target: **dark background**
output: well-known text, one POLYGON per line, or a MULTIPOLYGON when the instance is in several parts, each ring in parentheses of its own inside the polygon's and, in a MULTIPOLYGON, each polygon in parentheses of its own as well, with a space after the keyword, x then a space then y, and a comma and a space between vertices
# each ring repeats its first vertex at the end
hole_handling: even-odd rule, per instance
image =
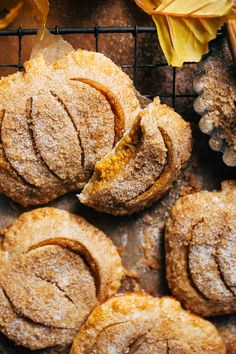
MULTIPOLYGON (((220 188, 220 182, 225 179, 235 177, 235 169, 227 168, 222 161, 222 155, 212 152, 208 146, 208 137, 200 132, 198 128, 199 116, 193 111, 193 97, 177 97, 175 102, 177 111, 182 114, 185 119, 192 122, 194 138, 193 158, 178 180, 169 194, 153 207, 138 215, 125 218, 115 218, 92 211, 80 205, 74 195, 66 196, 51 204, 86 217, 90 222, 104 230, 117 246, 123 248, 122 255, 123 263, 130 274, 124 287, 137 290, 140 286, 150 292, 159 295, 168 292, 164 283, 163 244, 164 224, 170 208, 180 196, 202 189, 220 188), (142 247, 147 247, 152 258, 147 260, 143 258, 144 251, 142 247), (140 278, 139 282, 131 276, 136 271, 140 278)), ((133 0, 51 0, 47 27, 52 28, 58 25, 61 28, 69 27, 100 26, 154 26, 151 17, 145 14, 134 4, 133 0)), ((136 87, 143 95, 171 95, 173 90, 173 68, 166 66, 150 68, 137 68, 137 78, 136 87)), ((119 65, 127 64, 134 65, 134 39, 132 34, 99 34, 99 50, 108 56, 119 65)), ((159 46, 156 34, 139 34, 138 41, 137 64, 156 64, 165 63, 165 59, 159 46)), ((197 64, 186 64, 180 69, 176 69, 176 95, 194 94, 192 82, 196 76, 197 64)), ((14 37, 0 37, 0 64, 18 64, 18 36, 14 37)), ((8 198, 1 196, 0 201, 0 228, 4 227, 25 210, 11 202, 8 198)), ((66 35, 63 37, 75 47, 90 50, 95 50, 95 35, 66 35)), ((0 334, 0 354, 27 354, 31 351, 17 348, 0 334)), ((22 62, 26 61, 30 55, 35 36, 24 36, 22 40, 22 62)), ((9 28, 36 28, 35 20, 26 18, 23 13, 9 28)), ((16 71, 16 68, 0 68, 0 76, 4 76, 16 71)), ((172 98, 162 98, 162 102, 172 105, 172 98)), ((60 350, 50 351, 44 350, 39 353, 59 353, 60 350)), ((126 72, 133 78, 133 68, 128 68, 126 72)), ((223 329, 226 324, 223 319, 223 329)), ((66 349, 63 353, 67 353, 66 349)))

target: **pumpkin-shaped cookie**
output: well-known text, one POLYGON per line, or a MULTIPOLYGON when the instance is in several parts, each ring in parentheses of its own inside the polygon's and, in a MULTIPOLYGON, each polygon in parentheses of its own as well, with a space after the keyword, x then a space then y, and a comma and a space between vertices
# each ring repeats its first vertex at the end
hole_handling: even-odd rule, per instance
POLYGON ((0 287, 0 328, 3 333, 18 344, 34 349, 70 344, 81 326, 93 308, 118 290, 123 271, 120 258, 114 245, 104 234, 81 218, 62 210, 50 208, 42 208, 21 215, 10 228, 6 230, 2 244, 0 260, 1 264, 0 287))
POLYGON ((212 192, 202 191, 179 199, 173 208, 166 227, 166 261, 167 279, 170 287, 174 295, 189 309, 198 314, 205 316, 210 316, 227 313, 233 313, 236 309, 236 191, 235 180, 222 183, 222 191, 218 192, 212 192))
POLYGON ((45 203, 71 190, 80 190, 92 175, 95 163, 107 154, 130 126, 140 110, 139 103, 131 81, 127 75, 110 60, 102 54, 79 50, 70 53, 58 61, 47 65, 43 57, 39 56, 25 64, 25 72, 14 74, 0 81, 0 122, 1 126, 0 135, 0 185, 3 192, 18 202, 24 205, 45 203))
POLYGON ((122 296, 113 297, 109 300, 95 309, 81 329, 74 341, 70 354, 109 354, 113 353, 120 354, 126 353, 139 354, 157 354, 172 353, 191 354, 196 353, 213 354, 222 354, 226 353, 224 345, 221 338, 216 329, 211 323, 182 309, 179 302, 172 298, 166 297, 158 299, 147 295, 134 293, 122 296))

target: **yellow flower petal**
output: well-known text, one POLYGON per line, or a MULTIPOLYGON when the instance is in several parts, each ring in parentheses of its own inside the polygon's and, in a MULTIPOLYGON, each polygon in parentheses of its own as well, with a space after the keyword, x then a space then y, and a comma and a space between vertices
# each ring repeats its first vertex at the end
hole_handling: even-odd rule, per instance
POLYGON ((200 60, 203 54, 208 51, 208 42, 216 37, 218 28, 222 26, 226 22, 227 18, 232 17, 233 13, 232 6, 232 0, 163 0, 160 2, 152 0, 134 0, 145 12, 151 14, 156 25, 159 41, 168 63, 174 66, 181 67, 185 61, 191 61, 196 62, 200 60))

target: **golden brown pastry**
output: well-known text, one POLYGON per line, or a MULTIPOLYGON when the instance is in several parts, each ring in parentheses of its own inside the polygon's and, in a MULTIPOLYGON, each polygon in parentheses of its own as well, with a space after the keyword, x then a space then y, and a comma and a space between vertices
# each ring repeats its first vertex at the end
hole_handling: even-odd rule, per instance
POLYGON ((191 130, 189 124, 182 119, 174 110, 165 105, 161 105, 157 97, 145 110, 140 113, 130 130, 124 136, 111 152, 106 155, 102 160, 96 163, 94 174, 79 196, 81 202, 100 211, 118 215, 131 214, 140 210, 150 205, 161 197, 171 186, 173 182, 177 177, 181 168, 182 168, 190 156, 191 150, 191 130))
POLYGON ((25 72, 12 75, 0 81, 0 121, 1 125, 0 140, 0 183, 2 191, 18 202, 24 205, 45 203, 69 191, 81 189, 91 176, 95 163, 108 153, 130 125, 140 110, 139 103, 131 81, 127 75, 110 60, 101 54, 87 51, 78 50, 47 66, 43 57, 39 56, 25 64, 25 72))
POLYGON ((210 147, 214 150, 223 152, 223 161, 230 166, 236 166, 236 88, 235 65, 228 46, 226 39, 218 39, 212 46, 210 53, 200 64, 200 75, 194 80, 194 87, 199 96, 194 103, 195 110, 202 115, 199 126, 203 132, 211 136, 209 142, 210 147))
POLYGON ((221 354, 226 353, 224 345, 221 338, 216 329, 211 323, 182 309, 179 302, 170 297, 156 298, 142 294, 129 294, 127 295, 114 297, 109 300, 95 309, 89 317, 74 340, 70 354, 109 354, 113 353, 120 354, 126 353, 133 354, 161 354, 172 353, 191 354, 196 353, 213 354, 221 354))
POLYGON ((70 344, 81 326, 93 308, 116 292, 119 287, 123 271, 119 255, 114 245, 104 234, 81 218, 62 210, 51 208, 43 208, 22 214, 4 233, 4 237, 1 247, 0 262, 1 266, 0 283, 0 329, 5 335, 18 344, 34 349, 70 344))
POLYGON ((173 293, 184 305, 187 308, 198 314, 205 316, 210 316, 227 313, 231 313, 236 311, 236 205, 236 181, 226 181, 222 183, 222 191, 218 192, 210 192, 204 191, 188 195, 178 200, 171 212, 166 228, 166 265, 167 279, 170 287, 173 293))

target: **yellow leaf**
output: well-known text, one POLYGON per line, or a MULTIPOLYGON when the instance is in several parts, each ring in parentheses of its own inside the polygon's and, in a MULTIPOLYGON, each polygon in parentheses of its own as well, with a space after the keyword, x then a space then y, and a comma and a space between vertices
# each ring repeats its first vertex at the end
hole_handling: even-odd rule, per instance
POLYGON ((13 22, 14 20, 19 14, 22 8, 23 4, 23 2, 21 1, 13 7, 9 9, 9 11, 3 19, 0 19, 0 29, 6 28, 9 24, 13 22))
POLYGON ((4 1, 0 0, 0 10, 5 9, 9 10, 9 11, 3 19, 0 19, 0 29, 3 28, 7 27, 18 15, 22 9, 31 14, 35 15, 42 24, 42 27, 45 28, 49 9, 49 1, 47 0, 12 0, 4 1))
POLYGON ((33 12, 40 21, 41 21, 43 28, 45 28, 48 14, 49 8, 49 1, 47 0, 24 0, 26 9, 27 9, 33 12))
POLYGON ((232 7, 232 1, 230 0, 176 0, 172 1, 168 0, 163 0, 160 5, 151 13, 156 14, 160 14, 172 16, 178 16, 185 17, 183 16, 194 17, 198 17, 196 18, 202 17, 209 18, 220 17, 225 15, 229 12, 232 7))
POLYGON ((232 15, 232 0, 162 0, 157 7, 155 0, 135 0, 137 4, 146 12, 152 15, 154 21, 156 26, 160 44, 167 60, 168 64, 179 67, 186 61, 199 61, 202 55, 208 51, 208 42, 216 37, 218 28, 226 22, 227 16, 232 15))
POLYGON ((148 14, 150 9, 155 9, 161 4, 161 0, 142 0, 142 2, 141 0, 139 5, 139 0, 135 2, 141 7, 141 5, 143 6, 142 9, 145 11, 146 8, 148 14))

